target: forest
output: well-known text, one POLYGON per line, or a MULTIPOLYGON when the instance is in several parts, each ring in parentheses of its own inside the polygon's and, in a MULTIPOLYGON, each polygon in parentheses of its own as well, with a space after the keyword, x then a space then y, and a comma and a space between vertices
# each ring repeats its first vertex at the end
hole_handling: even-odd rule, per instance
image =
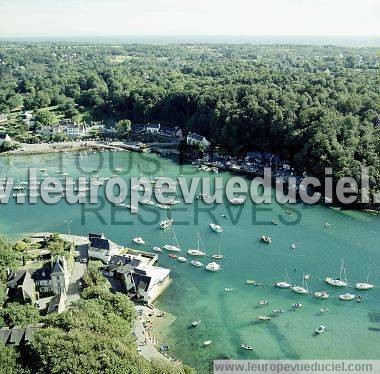
MULTIPOLYGON (((325 167, 333 167, 335 179, 345 176, 359 177, 362 165, 369 168, 371 192, 380 190, 380 94, 378 54, 376 48, 351 48, 331 46, 202 44, 173 44, 159 45, 137 44, 114 45, 100 44, 41 43, 37 44, 3 42, 0 46, 0 114, 20 110, 36 110, 56 105, 66 118, 80 118, 85 121, 94 120, 116 121, 129 118, 133 123, 159 122, 168 126, 179 126, 185 131, 194 131, 207 137, 213 145, 236 155, 242 146, 249 144, 264 150, 276 153, 289 160, 297 171, 319 177, 323 175, 325 167)), ((21 125, 16 125, 15 131, 21 134, 28 130, 21 125)))

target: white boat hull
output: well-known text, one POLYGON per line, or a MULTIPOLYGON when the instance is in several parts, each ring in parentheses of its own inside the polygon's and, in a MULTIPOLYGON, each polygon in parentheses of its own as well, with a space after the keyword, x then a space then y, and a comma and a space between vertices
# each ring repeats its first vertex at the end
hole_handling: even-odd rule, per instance
POLYGON ((286 282, 277 282, 275 285, 276 287, 284 289, 287 289, 292 287, 291 284, 290 284, 286 282))
POLYGON ((297 293, 302 294, 307 294, 310 292, 304 288, 299 286, 294 286, 296 287, 292 287, 292 290, 297 293))
POLYGON ((339 279, 335 279, 330 277, 326 277, 328 278, 325 278, 325 282, 333 286, 340 287, 346 287, 347 285, 347 283, 339 279))
POLYGON ((362 290, 366 290, 373 289, 374 287, 374 285, 366 283, 357 283, 355 286, 356 289, 362 290))

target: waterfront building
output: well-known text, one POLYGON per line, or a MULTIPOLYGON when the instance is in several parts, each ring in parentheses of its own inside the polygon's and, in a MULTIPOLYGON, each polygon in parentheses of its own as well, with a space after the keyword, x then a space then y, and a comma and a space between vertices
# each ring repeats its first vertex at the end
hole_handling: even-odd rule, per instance
POLYGON ((208 147, 210 144, 210 142, 203 136, 193 133, 190 132, 187 136, 187 144, 190 145, 200 146, 204 147, 208 147))

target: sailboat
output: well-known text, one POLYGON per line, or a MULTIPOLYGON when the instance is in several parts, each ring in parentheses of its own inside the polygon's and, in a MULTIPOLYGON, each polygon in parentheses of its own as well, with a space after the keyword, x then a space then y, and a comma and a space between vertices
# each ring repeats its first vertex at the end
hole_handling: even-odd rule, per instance
POLYGON ((287 289, 292 287, 291 283, 290 278, 287 272, 286 273, 285 279, 286 280, 275 283, 275 287, 281 288, 283 289, 287 289))
POLYGON ((224 255, 221 254, 221 249, 220 251, 221 245, 219 242, 218 252, 217 254, 213 254, 211 257, 215 259, 224 259, 224 255))
POLYGON ((175 244, 167 244, 163 246, 163 248, 169 251, 180 252, 181 250, 173 227, 172 226, 173 235, 175 244))
POLYGON ((198 237, 198 244, 197 249, 190 249, 188 250, 188 254, 195 256, 205 256, 206 254, 204 250, 204 247, 202 242, 201 239, 199 232, 197 233, 198 237), (200 244, 202 247, 203 251, 200 250, 200 244))
POLYGON ((355 288, 361 290, 366 290, 373 289, 374 287, 374 285, 369 283, 369 279, 370 275, 371 265, 369 265, 368 273, 366 283, 356 283, 355 288))
POLYGON ((292 289, 295 292, 301 294, 307 294, 309 293, 307 285, 307 283, 305 275, 303 275, 302 287, 300 286, 293 286, 292 289))
POLYGON ((316 291, 314 294, 315 297, 321 299, 325 299, 329 298, 329 294, 327 292, 321 291, 316 291))
POLYGON ((344 264, 343 257, 342 259, 339 278, 326 277, 325 280, 325 282, 331 285, 338 287, 346 287, 348 283, 347 282, 346 274, 344 264), (342 279, 342 273, 344 276, 344 282, 342 279))
POLYGON ((221 270, 221 266, 218 264, 214 262, 210 262, 212 263, 207 264, 205 269, 212 272, 217 272, 221 270))

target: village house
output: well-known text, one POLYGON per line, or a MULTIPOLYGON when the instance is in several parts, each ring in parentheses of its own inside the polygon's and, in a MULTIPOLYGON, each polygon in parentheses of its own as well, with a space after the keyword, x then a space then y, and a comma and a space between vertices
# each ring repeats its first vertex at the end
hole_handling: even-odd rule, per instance
POLYGON ((88 257, 100 260, 104 263, 108 264, 112 256, 119 255, 124 247, 122 247, 105 238, 106 237, 102 234, 89 233, 89 238, 88 257))
POLYGON ((161 129, 160 134, 167 137, 174 138, 182 138, 183 134, 182 135, 182 130, 178 127, 161 127, 161 129))
POLYGON ((25 328, 18 326, 12 328, 6 327, 2 327, 0 330, 0 341, 5 345, 10 345, 19 346, 29 344, 34 341, 34 335, 37 331, 43 327, 43 323, 39 323, 35 325, 29 325, 25 328))
POLYGON ((6 133, 0 133, 0 146, 1 146, 6 142, 11 142, 12 140, 10 136, 6 133))
POLYGON ((157 260, 157 255, 143 252, 137 252, 132 254, 128 254, 121 256, 113 256, 109 262, 107 268, 108 275, 120 280, 126 292, 131 296, 148 303, 152 303, 162 292, 166 288, 170 281, 170 270, 165 268, 154 266, 154 264, 157 260))
POLYGON ((190 132, 187 136, 187 144, 189 145, 193 145, 198 146, 205 147, 207 148, 210 144, 210 142, 203 136, 193 133, 190 132))
POLYGON ((43 267, 39 269, 21 270, 11 273, 8 278, 7 283, 7 296, 12 300, 21 302, 34 304, 41 294, 49 294, 58 295, 62 293, 67 293, 69 285, 70 274, 65 257, 60 257, 55 260, 51 266, 43 267))

